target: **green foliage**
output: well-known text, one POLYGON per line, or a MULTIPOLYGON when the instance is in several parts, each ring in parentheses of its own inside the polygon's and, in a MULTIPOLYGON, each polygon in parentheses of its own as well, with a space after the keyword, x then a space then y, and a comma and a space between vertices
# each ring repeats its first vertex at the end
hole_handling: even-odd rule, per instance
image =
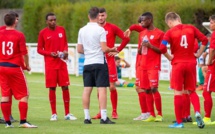
MULTIPOLYGON (((46 26, 44 16, 49 12, 54 12, 57 17, 57 23, 65 27, 67 33, 68 41, 69 42, 73 43, 77 42, 78 31, 82 27, 87 24, 88 20, 88 11, 92 6, 105 7, 108 15, 107 21, 115 24, 121 28, 124 32, 131 24, 137 23, 138 16, 147 11, 152 12, 154 16, 154 25, 164 31, 168 29, 167 25, 165 23, 164 18, 166 13, 172 11, 177 12, 181 17, 183 23, 187 23, 192 24, 199 28, 202 32, 206 34, 207 30, 201 25, 203 21, 208 21, 208 17, 215 13, 215 2, 207 0, 204 1, 200 0, 162 0, 143 0, 139 1, 133 0, 89 0, 39 0, 25 0, 24 9, 24 13, 22 26, 28 42, 37 42, 37 37, 40 30, 46 26)), ((137 38, 138 34, 132 34, 130 43, 137 43, 137 38)), ((117 39, 117 43, 121 43, 119 39, 117 39)))
POLYGON ((6 8, 4 9, 9 8, 22 8, 24 3, 24 0, 0 0, 0 10, 2 8, 6 8))

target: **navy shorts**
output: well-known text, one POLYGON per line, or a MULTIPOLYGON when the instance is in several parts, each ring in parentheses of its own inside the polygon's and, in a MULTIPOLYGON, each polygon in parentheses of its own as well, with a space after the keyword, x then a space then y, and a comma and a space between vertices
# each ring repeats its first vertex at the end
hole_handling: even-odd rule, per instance
POLYGON ((108 70, 107 63, 103 63, 105 64, 94 64, 86 65, 84 66, 83 75, 84 87, 109 87, 110 83, 109 85, 109 75, 108 70))

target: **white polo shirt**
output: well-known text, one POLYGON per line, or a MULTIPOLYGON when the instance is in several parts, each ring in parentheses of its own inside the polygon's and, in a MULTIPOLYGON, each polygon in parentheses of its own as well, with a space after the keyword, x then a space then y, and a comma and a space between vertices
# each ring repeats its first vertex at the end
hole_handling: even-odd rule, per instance
POLYGON ((106 42, 106 33, 103 27, 99 26, 98 24, 93 22, 89 22, 88 24, 83 27, 79 30, 78 39, 78 44, 82 44, 83 45, 85 58, 84 65, 95 64, 104 64, 104 54, 101 48, 100 42, 106 42))

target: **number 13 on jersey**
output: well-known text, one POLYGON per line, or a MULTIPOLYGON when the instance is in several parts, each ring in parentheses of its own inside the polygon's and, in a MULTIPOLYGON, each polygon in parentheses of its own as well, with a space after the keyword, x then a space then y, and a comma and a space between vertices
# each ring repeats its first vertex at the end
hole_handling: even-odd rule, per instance
POLYGON ((188 44, 187 42, 187 38, 186 35, 182 35, 180 45, 182 47, 187 48, 188 44))
POLYGON ((2 54, 4 55, 8 54, 6 55, 9 55, 13 54, 13 42, 10 41, 8 42, 3 41, 2 44, 2 54))

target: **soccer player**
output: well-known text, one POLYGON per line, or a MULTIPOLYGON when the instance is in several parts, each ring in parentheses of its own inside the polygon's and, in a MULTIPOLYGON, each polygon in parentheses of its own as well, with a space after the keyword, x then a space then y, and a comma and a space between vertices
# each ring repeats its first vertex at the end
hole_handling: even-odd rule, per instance
POLYGON ((99 9, 96 7, 92 7, 89 11, 88 15, 89 21, 90 22, 79 30, 78 39, 78 43, 77 48, 78 52, 85 55, 84 68, 83 73, 84 89, 82 98, 85 117, 84 123, 87 124, 92 124, 89 112, 90 98, 90 97, 93 87, 97 87, 98 92, 99 96, 99 101, 101 117, 100 124, 115 124, 115 122, 112 122, 107 116, 107 91, 106 87, 110 86, 109 85, 108 69, 105 57, 104 52, 117 52, 118 50, 114 47, 111 48, 107 47, 106 42, 106 33, 104 29, 105 28, 100 27, 97 22, 98 20, 99 9))
MULTIPOLYGON (((112 117, 113 119, 117 119, 118 117, 117 108, 118 96, 116 88, 115 83, 117 80, 117 72, 115 63, 114 56, 115 55, 123 49, 129 41, 129 38, 125 37, 122 30, 115 25, 110 23, 106 22, 107 14, 105 8, 100 8, 98 21, 99 25, 103 27, 104 28, 106 32, 107 42, 107 46, 111 48, 115 46, 115 40, 117 36, 122 39, 121 45, 118 47, 117 48, 118 52, 106 53, 106 57, 108 66, 109 75, 110 87, 109 86, 110 92, 110 97, 112 105, 112 117)), ((100 113, 99 113, 92 119, 100 119, 101 117, 100 113)))
POLYGON ((146 96, 146 101, 148 110, 150 113, 150 117, 145 120, 142 121, 151 122, 153 121, 160 122, 163 120, 162 113, 162 109, 161 98, 160 94, 158 90, 159 74, 160 70, 161 58, 161 53, 159 48, 164 34, 164 32, 160 30, 153 25, 153 17, 152 13, 148 12, 146 12, 142 14, 141 23, 142 27, 147 29, 140 32, 139 37, 139 44, 141 44, 140 50, 138 51, 141 51, 141 58, 140 65, 141 69, 140 74, 140 88, 145 90, 146 96), (155 115, 154 108, 154 103, 157 110, 157 116, 155 115))
MULTIPOLYGON (((138 43, 138 47, 137 51, 136 60, 135 68, 136 72, 136 79, 135 84, 136 88, 135 88, 138 95, 139 105, 140 105, 141 113, 138 117, 132 119, 135 120, 143 120, 147 119, 150 115, 150 112, 149 114, 146 102, 146 97, 145 92, 144 90, 140 88, 140 73, 141 69, 140 65, 141 57, 141 51, 139 51, 140 49, 141 44, 138 43)), ((129 37, 131 32, 133 31, 137 31, 139 33, 144 30, 146 29, 141 26, 141 15, 138 19, 138 24, 134 24, 129 27, 124 33, 125 36, 129 37)))
POLYGON ((170 27, 170 31, 169 29, 165 34, 162 42, 160 47, 161 51, 167 59, 171 61, 172 67, 171 85, 174 90, 174 106, 176 119, 176 123, 168 126, 171 128, 183 128, 184 126, 182 122, 183 100, 183 90, 188 90, 191 102, 193 104, 194 108, 197 125, 200 128, 204 128, 204 123, 201 116, 200 111, 200 105, 199 98, 195 91, 196 85, 196 57, 198 58, 202 53, 203 52, 208 41, 206 36, 199 31, 198 29, 191 25, 183 24, 182 23, 179 15, 173 12, 170 12, 166 14, 165 19, 166 24, 170 27), (197 54, 194 54, 195 44, 195 39, 199 39, 202 43, 201 47, 197 54), (170 44, 170 47, 172 55, 170 55, 167 51, 167 44, 170 44))
POLYGON ((0 55, 0 74, 1 96, 2 94, 1 103, 1 107, 2 111, 6 124, 5 128, 13 128, 13 124, 12 126, 10 119, 11 111, 11 104, 10 99, 12 95, 16 98, 15 99, 19 101, 18 106, 20 114, 20 123, 19 127, 22 128, 37 128, 37 126, 33 125, 30 124, 27 120, 28 105, 29 91, 26 82, 22 67, 23 61, 24 60, 26 70, 29 71, 31 70, 28 60, 28 52, 26 46, 25 38, 24 34, 20 32, 15 29, 18 21, 16 21, 16 15, 13 13, 7 13, 4 17, 4 21, 6 25, 5 29, 0 31, 0 50, 1 48, 0 55))
POLYGON ((130 66, 130 65, 126 60, 121 58, 117 56, 115 56, 115 60, 117 71, 118 79, 119 80, 115 82, 115 85, 118 87, 133 87, 134 85, 134 83, 131 83, 126 81, 122 79, 122 71, 121 73, 122 68, 129 68, 130 66), (121 62, 121 61, 125 64, 120 64, 121 62))
MULTIPOLYGON (((16 23, 18 23, 19 17, 19 15, 15 12, 11 11, 9 13, 11 14, 15 14, 16 18, 16 23)), ((10 115, 10 120, 11 122, 15 122, 18 121, 14 119, 11 113, 10 115)), ((5 25, 0 27, 0 31, 6 29, 6 26, 5 25)), ((11 106, 12 106, 12 96, 11 96, 9 101, 11 106)), ((0 123, 5 123, 4 119, 0 119, 0 123)), ((12 114, 12 109, 11 112, 12 114)), ((17 26, 17 25, 16 24, 16 26, 17 26)))
POLYGON ((213 16, 210 16, 210 28, 213 32, 211 36, 210 46, 209 51, 209 57, 207 63, 208 67, 206 75, 206 77, 203 90, 204 103, 204 107, 205 115, 203 119, 206 125, 215 125, 215 120, 213 123, 211 120, 211 113, 213 105, 213 101, 211 95, 212 92, 215 92, 215 59, 215 15, 211 15, 213 16))
POLYGON ((47 27, 41 30, 39 34, 38 40, 38 44, 37 49, 38 53, 44 56, 45 64, 45 70, 46 88, 49 88, 49 99, 52 112, 52 114, 50 120, 53 121, 57 121, 56 100, 56 89, 57 85, 61 87, 62 90, 65 114, 65 120, 75 120, 77 119, 74 115, 70 113, 70 95, 68 86, 70 85, 66 61, 68 57, 68 45, 65 30, 62 26, 57 26, 56 23, 56 17, 54 13, 48 13, 45 18, 46 20, 47 27))

